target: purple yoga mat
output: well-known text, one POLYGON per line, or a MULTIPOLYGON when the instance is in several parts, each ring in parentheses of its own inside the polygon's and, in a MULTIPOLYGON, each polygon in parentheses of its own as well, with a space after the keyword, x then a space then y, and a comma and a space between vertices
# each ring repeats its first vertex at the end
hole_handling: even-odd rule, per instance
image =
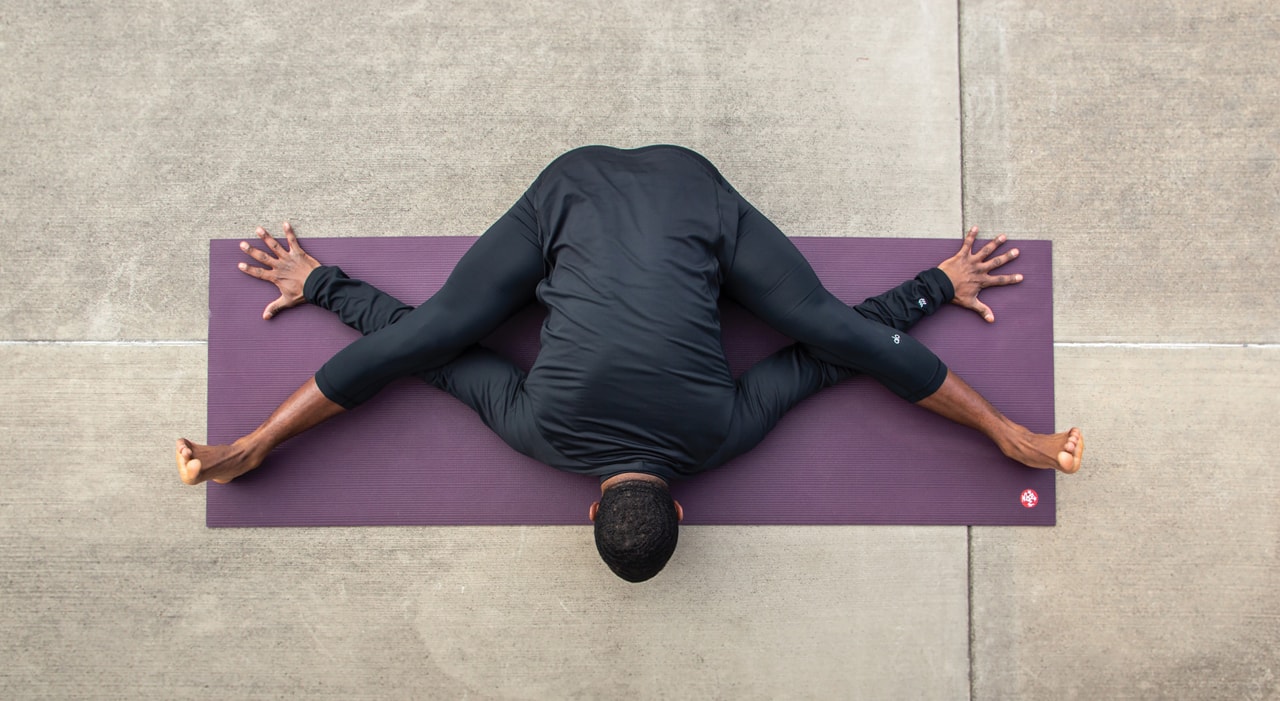
MULTIPOLYGON (((838 524, 1051 525, 1055 522, 1055 472, 1025 468, 1003 457, 984 437, 901 401, 869 378, 859 377, 817 394, 791 411, 757 449, 718 469, 672 486, 686 510, 686 524, 838 524)), ((460 402, 418 380, 405 378, 365 404, 278 448, 261 468, 226 485, 208 484, 207 525, 214 526, 588 524, 587 506, 599 496, 597 479, 557 471, 512 451, 460 402)), ((358 336, 329 313, 308 305, 263 322, 260 311, 277 295, 274 287, 235 270, 244 257, 234 239, 211 241, 208 416, 208 441, 224 444, 252 430, 327 359, 358 336)), ((1017 242, 1023 255, 1007 268, 1027 277, 1021 285, 984 290, 982 297, 995 311, 998 323, 989 325, 972 313, 950 305, 911 332, 1015 421, 1041 432, 1054 430, 1051 256, 1049 241, 1017 242)), ((302 244, 312 255, 415 305, 436 292, 474 237, 305 239, 302 244)), ((952 255, 958 240, 920 239, 794 238, 829 290, 850 304, 883 291, 952 255)), ((723 343, 735 374, 788 342, 739 307, 725 305, 723 343)), ((532 308, 514 317, 485 342, 527 368, 536 356, 542 309, 532 308)))

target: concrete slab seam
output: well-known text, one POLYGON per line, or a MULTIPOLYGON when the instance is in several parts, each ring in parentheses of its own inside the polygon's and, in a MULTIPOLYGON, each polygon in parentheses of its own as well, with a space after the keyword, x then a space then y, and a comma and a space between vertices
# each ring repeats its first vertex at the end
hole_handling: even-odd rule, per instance
MULTIPOLYGON (((964 176, 965 128, 965 115, 964 102, 965 88, 964 71, 963 2, 956 0, 956 67, 958 117, 957 124, 959 131, 958 144, 960 151, 959 165, 960 171, 959 176, 961 212, 961 223, 965 221, 965 202, 967 202, 967 184, 964 176)), ((967 645, 968 676, 967 699, 971 701, 975 698, 976 680, 976 635, 974 609, 974 573, 973 550, 973 526, 966 526, 966 533, 967 645)))
POLYGON ((969 677, 968 700, 972 701, 975 697, 976 685, 976 638, 974 602, 974 567, 973 526, 966 526, 966 567, 967 589, 968 629, 968 649, 969 677))
POLYGON ((1190 349, 1213 348, 1241 348, 1274 349, 1280 348, 1280 344, 1274 343, 1227 343, 1193 342, 1184 343, 1178 342, 1153 343, 1149 342, 1055 342, 1053 347, 1094 348, 1124 348, 1147 349, 1190 349))
POLYGON ((152 347, 182 347, 207 346, 207 341, 154 340, 150 341, 137 341, 119 340, 115 341, 103 340, 79 340, 75 341, 55 340, 6 340, 0 342, 0 346, 110 346, 129 347, 133 346, 152 347))
MULTIPOLYGON (((1162 343, 1140 342, 1055 342, 1053 347, 1074 348, 1111 348, 1160 349, 1242 348, 1271 350, 1280 349, 1280 343, 1210 343, 1194 342, 1184 343, 1176 342, 1162 343)), ((207 341, 161 340, 78 340, 74 341, 62 340, 0 340, 0 346, 48 345, 55 346, 167 346, 186 347, 207 346, 207 341)))

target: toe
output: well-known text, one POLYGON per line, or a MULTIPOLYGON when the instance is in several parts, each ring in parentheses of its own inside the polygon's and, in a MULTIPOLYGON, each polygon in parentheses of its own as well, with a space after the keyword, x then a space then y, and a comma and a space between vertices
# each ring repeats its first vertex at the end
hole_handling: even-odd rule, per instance
POLYGON ((199 459, 192 459, 180 465, 180 478, 185 484, 192 485, 198 484, 200 480, 200 471, 202 466, 199 459))
POLYGON ((1066 445, 1064 450, 1058 453, 1058 461, 1061 471, 1068 474, 1073 474, 1079 470, 1082 462, 1083 447, 1083 436, 1074 428, 1071 435, 1066 445))

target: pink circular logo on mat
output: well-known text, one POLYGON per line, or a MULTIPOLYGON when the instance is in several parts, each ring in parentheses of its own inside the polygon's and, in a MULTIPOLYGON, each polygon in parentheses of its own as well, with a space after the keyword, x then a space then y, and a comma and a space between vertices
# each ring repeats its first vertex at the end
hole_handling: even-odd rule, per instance
POLYGON ((1032 489, 1027 489, 1022 492, 1020 499, 1022 505, 1026 508, 1033 508, 1038 504, 1039 498, 1038 493, 1032 489))

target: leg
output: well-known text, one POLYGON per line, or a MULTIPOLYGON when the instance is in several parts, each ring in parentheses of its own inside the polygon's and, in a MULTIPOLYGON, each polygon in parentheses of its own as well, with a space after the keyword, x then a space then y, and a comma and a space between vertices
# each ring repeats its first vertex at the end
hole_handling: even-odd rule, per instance
POLYGON ((938 391, 920 401, 918 405, 951 420, 979 431, 992 440, 1006 456, 1031 467, 1059 470, 1068 474, 1077 472, 1080 468, 1084 447, 1082 432, 1076 428, 1057 434, 1036 434, 1008 419, 958 376, 948 371, 946 379, 938 391))
POLYGON ((479 342, 510 315, 531 302, 545 271, 528 194, 486 232, 459 262, 440 292, 393 324, 352 343, 323 366, 317 374, 288 398, 257 430, 227 446, 203 446, 180 438, 176 447, 176 458, 183 483, 194 484, 207 480, 226 482, 257 467, 275 446, 364 401, 394 379, 442 365, 474 343, 479 342))
POLYGON ((441 366, 483 338, 514 313, 534 301, 536 288, 544 275, 544 262, 530 198, 527 194, 507 214, 483 234, 459 262, 438 294, 393 323, 356 341, 338 353, 316 373, 316 383, 325 396, 348 410, 367 400, 393 380, 441 366))
POLYGON ((740 200, 740 216, 734 261, 724 283, 729 295, 774 328, 813 349, 822 359, 870 374, 902 397, 955 422, 977 429, 993 440, 1005 455, 1033 468, 1054 468, 1071 474, 1080 468, 1084 437, 1077 428, 1060 434, 1035 434, 1002 415, 962 379, 950 372, 932 352, 905 334, 900 334, 900 343, 892 342, 894 330, 862 317, 825 291, 805 259, 776 227, 744 200, 740 200))
POLYGON ((178 439, 176 456, 181 480, 190 486, 208 480, 225 483, 259 466, 269 452, 285 440, 322 422, 343 411, 342 407, 328 400, 317 388, 314 379, 310 379, 274 411, 258 429, 229 445, 211 446, 199 445, 185 439, 178 439))

